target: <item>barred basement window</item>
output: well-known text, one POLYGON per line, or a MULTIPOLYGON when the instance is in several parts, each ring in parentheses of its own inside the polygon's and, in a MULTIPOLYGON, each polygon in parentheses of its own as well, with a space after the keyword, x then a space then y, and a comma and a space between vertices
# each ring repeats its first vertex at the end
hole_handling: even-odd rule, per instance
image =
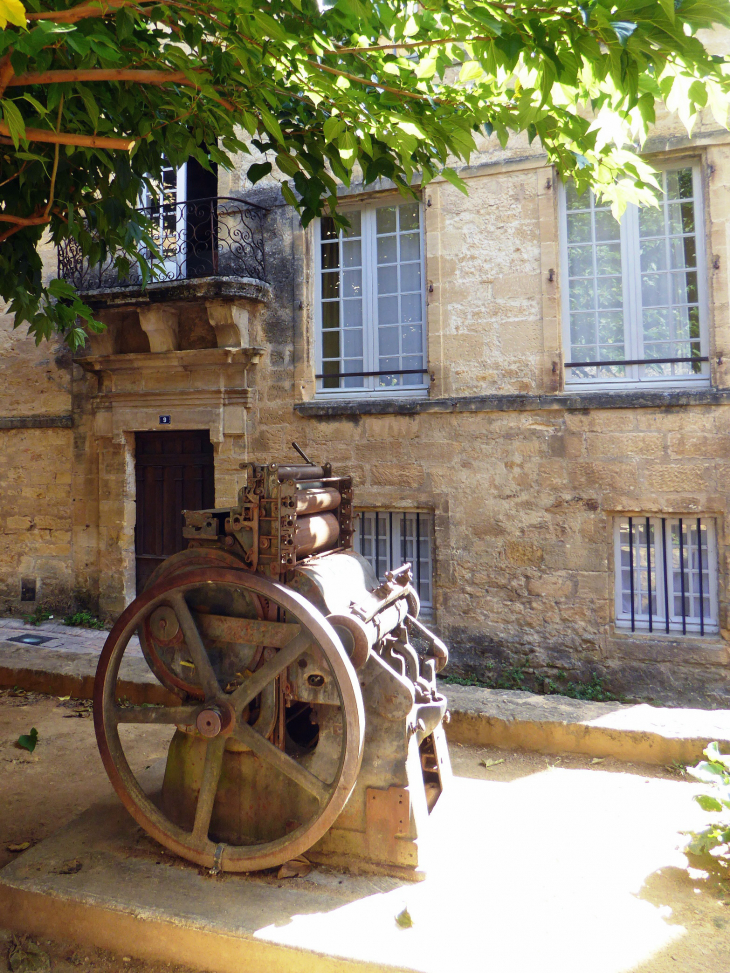
POLYGON ((708 635, 718 631, 716 534, 714 520, 692 516, 680 517, 657 517, 633 516, 617 518, 615 522, 615 585, 616 623, 618 627, 654 632, 708 635))
POLYGON ((432 606, 432 516, 425 512, 381 511, 359 511, 355 517, 354 548, 370 563, 378 578, 383 579, 386 571, 396 568, 406 562, 411 563, 414 577, 413 583, 424 608, 432 606))

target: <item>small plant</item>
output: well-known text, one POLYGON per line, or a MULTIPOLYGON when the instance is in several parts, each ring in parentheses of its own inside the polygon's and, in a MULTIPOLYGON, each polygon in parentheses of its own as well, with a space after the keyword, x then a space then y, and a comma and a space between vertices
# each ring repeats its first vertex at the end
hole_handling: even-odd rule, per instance
MULTIPOLYGON (((721 755, 717 741, 712 743, 703 751, 708 760, 699 762, 695 767, 688 767, 687 772, 697 779, 712 786, 712 793, 695 795, 695 800, 705 811, 718 813, 730 811, 730 755, 721 755)), ((726 813, 723 819, 717 820, 700 832, 687 832, 692 838, 687 850, 693 854, 707 854, 717 847, 730 845, 730 817, 726 813)))
POLYGON ((91 613, 85 610, 81 610, 68 615, 63 619, 63 624, 67 626, 79 627, 92 629, 103 630, 105 625, 95 616, 91 613))
POLYGON ((40 602, 34 609, 33 613, 28 615, 24 615, 23 619, 25 623, 35 626, 40 624, 45 621, 53 619, 54 615, 46 609, 40 602))
POLYGON ((472 675, 465 676, 453 675, 448 675, 444 677, 440 677, 443 683, 452 685, 471 686, 485 688, 491 688, 490 684, 472 675))

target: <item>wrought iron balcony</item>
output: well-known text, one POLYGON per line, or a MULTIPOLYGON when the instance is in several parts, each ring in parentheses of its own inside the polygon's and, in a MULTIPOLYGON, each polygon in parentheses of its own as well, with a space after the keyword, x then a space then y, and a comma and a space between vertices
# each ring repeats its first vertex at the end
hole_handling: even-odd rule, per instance
MULTIPOLYGON (((174 203, 161 203, 141 208, 152 222, 152 236, 163 259, 163 265, 158 263, 154 273, 154 282, 170 282, 213 277, 266 279, 263 228, 267 210, 244 200, 227 197, 213 197, 174 203)), ((76 240, 64 240, 58 250, 58 275, 74 286, 80 293, 96 291, 140 287, 143 281, 139 265, 132 264, 129 273, 121 277, 111 257, 93 266, 81 254, 76 240)), ((145 259, 149 259, 152 253, 144 253, 145 259)))

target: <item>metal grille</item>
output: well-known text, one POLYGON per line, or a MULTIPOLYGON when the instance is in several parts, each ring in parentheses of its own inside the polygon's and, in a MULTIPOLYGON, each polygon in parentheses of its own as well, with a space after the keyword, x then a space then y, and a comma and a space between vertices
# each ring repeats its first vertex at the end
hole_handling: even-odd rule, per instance
POLYGON ((432 607, 432 516, 425 512, 381 511, 359 511, 355 517, 354 547, 356 551, 368 560, 377 576, 382 580, 386 572, 409 561, 413 566, 414 583, 423 607, 432 607))
POLYGON ((617 519, 615 536, 616 552, 616 603, 617 625, 652 632, 675 632, 705 635, 717 632, 717 564, 714 520, 695 517, 663 517, 630 516, 617 519))
MULTIPOLYGON (((152 236, 162 256, 162 265, 158 264, 154 274, 154 281, 170 281, 210 277, 249 278, 266 281, 263 229, 266 212, 262 207, 234 198, 215 197, 177 203, 159 201, 138 210, 150 219, 152 236)), ((74 286, 79 292, 140 286, 143 281, 140 265, 133 262, 127 275, 121 275, 110 255, 99 263, 92 264, 81 253, 76 240, 68 239, 61 242, 58 249, 58 275, 74 286)), ((142 250, 142 255, 146 261, 151 258, 151 252, 142 250)))

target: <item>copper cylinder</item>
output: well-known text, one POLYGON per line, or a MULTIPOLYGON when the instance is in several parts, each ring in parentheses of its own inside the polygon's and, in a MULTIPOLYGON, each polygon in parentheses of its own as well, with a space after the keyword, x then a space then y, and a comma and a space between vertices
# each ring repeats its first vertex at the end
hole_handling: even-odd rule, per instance
POLYGON ((339 525, 337 517, 333 514, 327 513, 297 518, 296 530, 294 540, 297 558, 300 558, 335 546, 339 538, 339 525))
POLYGON ((341 495, 337 490, 330 488, 313 488, 310 490, 302 491, 298 491, 295 496, 296 502, 296 511, 297 515, 301 515, 319 512, 323 512, 335 509, 340 505, 341 499, 341 495))

